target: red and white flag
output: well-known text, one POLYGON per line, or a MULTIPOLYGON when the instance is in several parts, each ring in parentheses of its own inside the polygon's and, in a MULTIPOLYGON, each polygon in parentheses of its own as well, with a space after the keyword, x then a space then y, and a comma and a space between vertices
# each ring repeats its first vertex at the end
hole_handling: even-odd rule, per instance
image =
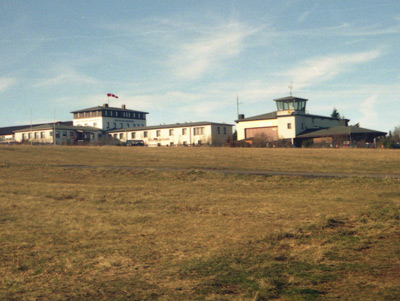
POLYGON ((110 97, 118 98, 118 96, 114 95, 116 94, 108 93, 107 96, 110 97))

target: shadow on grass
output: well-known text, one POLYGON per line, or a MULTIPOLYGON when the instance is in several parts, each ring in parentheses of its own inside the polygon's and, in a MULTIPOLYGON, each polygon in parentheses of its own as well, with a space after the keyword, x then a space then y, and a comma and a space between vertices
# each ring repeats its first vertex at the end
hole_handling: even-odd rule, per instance
POLYGON ((197 281, 195 289, 195 294, 203 297, 213 295, 229 297, 240 296, 256 300, 265 300, 275 298, 289 298, 313 300, 330 293, 330 289, 346 281, 347 275, 363 275, 377 268, 364 258, 363 252, 369 248, 376 232, 369 232, 369 228, 363 225, 379 223, 382 229, 393 226, 393 223, 399 224, 398 215, 400 211, 398 207, 388 203, 366 209, 358 219, 353 220, 335 217, 323 218, 316 223, 304 228, 288 232, 270 234, 259 240, 251 242, 245 246, 206 258, 201 258, 184 262, 180 267, 180 276, 184 278, 190 278, 197 281), (320 258, 314 257, 312 246, 322 254, 320 258), (309 248, 310 252, 303 252, 309 248))

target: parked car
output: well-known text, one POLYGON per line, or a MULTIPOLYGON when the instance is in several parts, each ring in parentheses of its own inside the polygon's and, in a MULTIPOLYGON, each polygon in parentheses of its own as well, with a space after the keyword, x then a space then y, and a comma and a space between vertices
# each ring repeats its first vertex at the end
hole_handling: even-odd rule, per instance
POLYGON ((126 145, 129 146, 145 146, 145 144, 143 140, 127 140, 126 145))

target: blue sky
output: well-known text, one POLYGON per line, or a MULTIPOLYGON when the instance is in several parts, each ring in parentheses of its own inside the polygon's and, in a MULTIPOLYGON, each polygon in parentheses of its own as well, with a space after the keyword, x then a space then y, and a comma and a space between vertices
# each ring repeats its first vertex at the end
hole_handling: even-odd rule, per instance
POLYGON ((307 109, 310 114, 330 115, 334 107, 354 124, 359 122, 362 127, 388 131, 400 125, 400 1, 342 1, 338 0, 304 1, 120 1, 56 1, 15 1, 1 0, 0 5, 0 126, 29 124, 31 116, 34 123, 53 121, 54 107, 57 120, 72 120, 71 111, 107 103, 107 92, 120 96, 118 100, 110 99, 111 107, 126 104, 129 109, 148 111, 148 125, 179 122, 210 121, 233 123, 236 118, 236 96, 240 101, 240 113, 250 116, 275 111, 273 99, 290 95, 288 85, 293 81, 293 95, 309 99, 307 109))

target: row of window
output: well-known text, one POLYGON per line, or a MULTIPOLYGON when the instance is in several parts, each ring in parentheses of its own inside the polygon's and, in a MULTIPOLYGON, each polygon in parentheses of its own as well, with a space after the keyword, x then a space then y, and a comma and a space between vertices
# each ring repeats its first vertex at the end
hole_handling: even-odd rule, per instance
MULTIPOLYGON (((221 127, 217 127, 217 134, 220 134, 221 133, 220 128, 221 127)), ((223 127, 223 134, 226 134, 227 133, 226 128, 227 127, 223 127)))
POLYGON ((74 113, 74 119, 84 118, 99 117, 109 117, 128 118, 141 119, 145 119, 145 115, 144 113, 134 112, 118 111, 108 110, 104 110, 102 111, 98 111, 84 112, 74 113))
MULTIPOLYGON (((193 129, 193 135, 204 135, 205 131, 205 128, 203 127, 197 127, 193 129)), ((136 139, 137 137, 136 132, 131 132, 130 134, 130 138, 127 137, 127 139, 136 139)), ((123 133, 120 133, 118 137, 118 134, 114 134, 113 137, 116 138, 123 139, 124 135, 123 133)), ((174 136, 176 130, 172 129, 169 129, 169 136, 174 136)), ((143 131, 143 138, 148 138, 149 136, 149 131, 143 131)), ((181 131, 181 135, 187 135, 187 128, 182 128, 181 131)), ((155 133, 155 137, 161 137, 161 130, 156 130, 155 133)), ((226 132, 226 128, 224 128, 225 130, 225 134, 226 132)))
POLYGON ((277 105, 277 109, 280 110, 299 110, 304 111, 305 109, 306 102, 304 101, 294 101, 296 102, 290 101, 284 101, 286 102, 281 101, 277 101, 276 103, 277 105))
MULTIPOLYGON (((124 123, 120 123, 119 126, 120 127, 117 127, 117 123, 115 121, 112 125, 114 126, 111 128, 124 128, 124 123)), ((144 124, 133 124, 132 127, 138 127, 145 126, 144 124)), ((110 122, 106 122, 106 129, 110 129, 110 122)), ((126 126, 126 128, 130 128, 131 126, 131 124, 127 123, 126 126)), ((95 126, 96 128, 97 124, 95 122, 93 126, 95 126)))
MULTIPOLYGON (((41 132, 23 133, 22 134, 22 140, 37 139, 42 139, 46 138, 46 132, 42 131, 41 132)), ((74 137, 74 131, 56 131, 56 138, 60 138, 61 136, 66 138, 69 134, 69 137, 74 137)), ((49 131, 48 133, 47 131, 47 137, 53 137, 53 131, 49 131)))

